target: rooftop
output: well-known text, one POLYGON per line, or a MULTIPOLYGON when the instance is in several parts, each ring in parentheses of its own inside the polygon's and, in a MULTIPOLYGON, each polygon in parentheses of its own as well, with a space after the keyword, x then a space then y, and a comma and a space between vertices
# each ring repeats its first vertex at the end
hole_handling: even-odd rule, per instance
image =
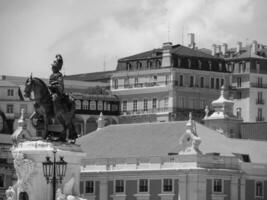
MULTIPOLYGON (((182 148, 179 145, 179 141, 181 137, 185 132, 186 128, 186 121, 177 121, 173 122, 146 123, 134 124, 127 124, 111 125, 86 135, 78 139, 77 142, 87 154, 87 159, 100 158, 118 158, 139 157, 162 156, 166 156, 171 152, 178 152, 182 148)), ((242 154, 249 155, 251 162, 258 163, 263 163, 267 164, 267 141, 257 141, 228 138, 214 130, 208 128, 201 124, 196 123, 196 128, 198 136, 201 138, 201 143, 199 147, 200 151, 205 154, 212 153, 218 153, 223 156, 234 156, 234 154, 242 154)))

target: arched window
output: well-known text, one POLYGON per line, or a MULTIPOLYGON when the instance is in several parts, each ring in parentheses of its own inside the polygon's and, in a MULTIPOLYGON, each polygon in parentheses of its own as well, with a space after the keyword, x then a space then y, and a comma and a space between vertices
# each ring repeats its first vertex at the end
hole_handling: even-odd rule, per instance
POLYGON ((98 111, 102 111, 103 109, 103 102, 102 101, 98 101, 97 105, 97 109, 98 111))
POLYGON ((90 100, 90 110, 96 110, 96 101, 92 100, 91 102, 90 100))
POLYGON ((89 104, 87 100, 85 100, 82 102, 82 106, 83 110, 88 110, 89 108, 89 104))
POLYGON ((76 110, 80 110, 81 108, 81 101, 79 100, 75 100, 75 108, 76 110))

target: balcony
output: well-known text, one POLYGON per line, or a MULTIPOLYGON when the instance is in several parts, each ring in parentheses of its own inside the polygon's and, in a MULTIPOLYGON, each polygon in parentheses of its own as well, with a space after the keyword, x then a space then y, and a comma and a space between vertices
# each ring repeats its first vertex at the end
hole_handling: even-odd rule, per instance
POLYGON ((256 99, 256 104, 259 105, 264 105, 265 101, 262 99, 256 99))
POLYGON ((267 89, 267 84, 257 83, 250 83, 251 87, 260 88, 262 88, 267 89))
POLYGON ((165 87, 171 85, 171 81, 156 81, 154 82, 138 83, 130 84, 116 85, 118 86, 113 85, 111 89, 113 90, 117 90, 134 89, 144 88, 161 87, 165 87))
POLYGON ((161 113, 165 113, 169 112, 169 107, 164 107, 166 108, 158 108, 143 110, 145 109, 136 110, 126 111, 122 111, 122 113, 120 114, 125 115, 139 115, 150 114, 161 113))

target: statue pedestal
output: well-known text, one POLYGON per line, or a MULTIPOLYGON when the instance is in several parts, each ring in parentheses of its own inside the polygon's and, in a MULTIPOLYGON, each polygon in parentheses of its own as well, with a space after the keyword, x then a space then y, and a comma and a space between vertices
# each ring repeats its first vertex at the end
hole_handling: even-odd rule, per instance
POLYGON ((49 142, 38 140, 40 141, 30 141, 20 142, 17 146, 12 148, 12 154, 14 158, 14 164, 18 178, 17 183, 13 187, 15 192, 16 200, 26 199, 31 200, 51 200, 53 191, 51 183, 47 184, 47 180, 44 176, 43 167, 43 162, 45 162, 48 155, 53 163, 53 150, 56 149, 56 161, 60 161, 60 157, 64 157, 64 159, 67 163, 67 167, 66 174, 62 181, 62 184, 58 183, 56 189, 61 188, 65 185, 65 192, 74 196, 79 195, 80 172, 81 164, 81 159, 85 157, 85 153, 83 153, 79 145, 63 143, 59 142, 49 142))

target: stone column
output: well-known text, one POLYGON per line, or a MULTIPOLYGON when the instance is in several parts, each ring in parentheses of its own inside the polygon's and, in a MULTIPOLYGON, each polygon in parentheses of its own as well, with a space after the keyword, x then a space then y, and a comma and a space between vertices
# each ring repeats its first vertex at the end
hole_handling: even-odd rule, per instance
POLYGON ((99 199, 100 200, 108 200, 108 183, 107 179, 100 179, 100 187, 99 196, 100 194, 99 199))
POLYGON ((240 188, 240 198, 241 200, 245 200, 245 189, 246 191, 245 183, 245 179, 243 176, 240 180, 240 185, 241 183, 240 188))
POLYGON ((231 199, 238 199, 238 178, 236 177, 232 177, 231 180, 231 191, 230 189, 231 193, 231 199))
POLYGON ((187 188, 188 190, 187 185, 188 187, 187 181, 187 177, 188 179, 187 175, 180 175, 179 177, 178 188, 179 186, 178 192, 179 190, 178 199, 179 200, 187 200, 187 188))

